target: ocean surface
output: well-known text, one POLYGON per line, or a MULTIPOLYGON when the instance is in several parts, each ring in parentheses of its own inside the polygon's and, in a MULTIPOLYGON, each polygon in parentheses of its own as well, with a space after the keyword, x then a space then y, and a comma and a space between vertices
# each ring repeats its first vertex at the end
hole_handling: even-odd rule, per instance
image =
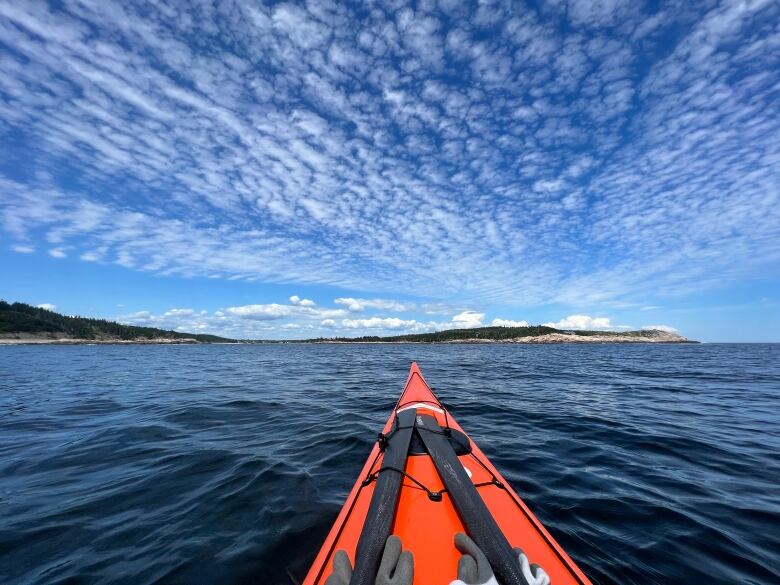
POLYGON ((402 388, 411 360, 417 360, 436 393, 595 584, 780 584, 780 345, 407 345, 101 346, 0 346, 0 583, 237 583, 290 584, 305 574, 402 388))

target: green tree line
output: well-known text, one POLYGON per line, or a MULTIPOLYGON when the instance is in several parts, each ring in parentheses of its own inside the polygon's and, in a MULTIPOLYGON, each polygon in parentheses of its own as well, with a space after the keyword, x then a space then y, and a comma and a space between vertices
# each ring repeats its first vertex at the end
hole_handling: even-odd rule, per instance
POLYGON ((107 320, 74 316, 67 316, 45 309, 18 302, 9 303, 0 299, 0 333, 10 334, 19 333, 41 333, 64 334, 70 337, 81 339, 98 339, 105 338, 125 340, 169 338, 174 339, 194 339, 204 342, 229 342, 233 340, 217 336, 204 334, 193 334, 155 328, 126 325, 107 320))

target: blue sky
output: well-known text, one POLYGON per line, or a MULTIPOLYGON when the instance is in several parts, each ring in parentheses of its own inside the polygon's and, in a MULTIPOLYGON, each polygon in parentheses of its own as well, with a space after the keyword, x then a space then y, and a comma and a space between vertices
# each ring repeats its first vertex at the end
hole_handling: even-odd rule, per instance
POLYGON ((504 2, 258 3, 61 1, 0 2, 0 297, 129 322, 244 337, 296 337, 375 334, 521 322, 608 329, 665 326, 703 340, 780 341, 780 6, 775 2, 504 2))

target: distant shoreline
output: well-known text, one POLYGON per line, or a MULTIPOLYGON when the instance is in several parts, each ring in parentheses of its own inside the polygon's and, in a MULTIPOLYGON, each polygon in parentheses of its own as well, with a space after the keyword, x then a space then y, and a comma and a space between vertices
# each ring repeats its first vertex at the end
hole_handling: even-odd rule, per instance
POLYGON ((290 343, 339 344, 397 344, 401 343, 428 344, 536 344, 542 345, 559 344, 654 344, 662 343, 671 344, 696 344, 701 342, 688 339, 675 334, 661 337, 624 337, 613 335, 604 335, 582 336, 574 334, 556 334, 503 339, 482 339, 478 338, 435 341, 424 341, 402 340, 397 341, 377 340, 368 341, 343 339, 339 340, 309 340, 290 343))
POLYGON ((116 337, 103 336, 93 339, 74 337, 58 332, 42 332, 38 333, 22 332, 14 333, 0 333, 0 346, 5 345, 153 345, 189 345, 212 344, 230 344, 241 343, 234 340, 218 341, 202 340, 186 337, 159 337, 153 338, 139 337, 131 339, 123 339, 116 337))
POLYGON ((345 345, 349 344, 370 345, 388 345, 409 344, 432 345, 497 344, 508 345, 523 344, 527 345, 604 344, 695 344, 700 342, 678 337, 674 338, 629 338, 606 335, 602 336, 583 336, 559 334, 551 334, 542 336, 495 340, 487 339, 466 339, 439 341, 390 341, 374 340, 370 341, 325 339, 321 340, 253 340, 222 342, 201 341, 194 339, 138 339, 132 340, 110 339, 47 338, 30 336, 18 338, 0 337, 0 346, 33 345, 253 345, 274 344, 297 345, 345 345))
POLYGON ((236 341, 230 342, 210 342, 200 341, 193 339, 148 339, 126 340, 119 339, 111 340, 100 339, 96 340, 90 339, 65 338, 55 339, 44 339, 24 338, 20 339, 10 338, 0 338, 0 346, 25 345, 230 345, 244 343, 236 341))
POLYGON ((697 343, 667 329, 650 329, 631 331, 598 331, 557 329, 547 325, 489 326, 443 330, 423 333, 411 333, 389 336, 367 335, 355 337, 325 337, 291 340, 240 340, 209 334, 178 331, 128 325, 101 319, 62 315, 48 309, 17 302, 10 303, 0 300, 0 345, 180 345, 203 344, 336 344, 352 343, 383 344, 395 343, 458 344, 556 344, 573 343, 577 344, 634 343, 697 343))
POLYGON ((322 345, 351 345, 355 344, 364 345, 393 345, 406 344, 429 345, 461 345, 465 344, 476 345, 568 345, 576 345, 589 344, 594 345, 617 344, 699 344, 699 341, 691 340, 634 340, 600 340, 596 339, 556 340, 541 340, 537 339, 519 340, 493 340, 473 339, 471 340, 437 341, 338 341, 334 340, 318 341, 288 342, 283 341, 279 343, 288 343, 322 345))

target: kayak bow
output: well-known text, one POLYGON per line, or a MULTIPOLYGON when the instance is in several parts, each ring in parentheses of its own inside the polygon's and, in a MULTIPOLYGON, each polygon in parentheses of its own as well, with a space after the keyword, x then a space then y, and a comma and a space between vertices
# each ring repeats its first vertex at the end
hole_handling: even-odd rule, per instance
POLYGON ((514 547, 522 549, 532 563, 539 564, 549 576, 553 585, 591 584, 587 578, 523 502, 475 443, 466 434, 436 397, 424 379, 417 364, 413 362, 404 389, 302 585, 322 585, 331 573, 333 557, 338 550, 344 550, 355 568, 351 583, 373 583, 386 538, 391 534, 399 535, 404 549, 414 555, 414 585, 447 585, 456 578, 460 552, 454 547, 454 536, 461 531, 468 534, 485 553, 500 583, 504 585, 525 584, 514 547))

